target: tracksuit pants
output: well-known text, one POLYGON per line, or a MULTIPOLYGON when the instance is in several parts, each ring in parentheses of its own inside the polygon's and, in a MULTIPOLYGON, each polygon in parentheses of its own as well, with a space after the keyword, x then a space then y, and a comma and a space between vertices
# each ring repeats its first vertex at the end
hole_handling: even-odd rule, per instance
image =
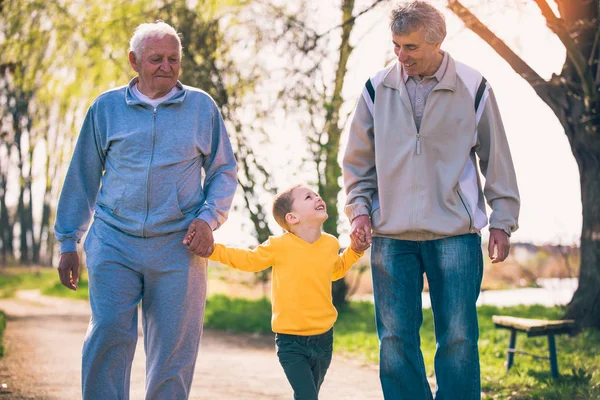
POLYGON ((82 365, 82 391, 84 400, 128 400, 129 395, 131 367, 138 337, 138 306, 141 301, 143 333, 146 356, 146 400, 188 399, 200 342, 206 297, 206 259, 190 254, 182 243, 185 231, 154 237, 144 238, 128 235, 99 220, 95 220, 84 243, 89 280, 89 293, 92 315, 83 346, 82 365))

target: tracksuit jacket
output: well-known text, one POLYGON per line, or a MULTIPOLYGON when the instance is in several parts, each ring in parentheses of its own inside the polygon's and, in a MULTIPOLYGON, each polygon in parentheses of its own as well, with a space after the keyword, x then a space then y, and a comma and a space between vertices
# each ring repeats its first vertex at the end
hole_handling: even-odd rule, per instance
POLYGON ((366 82, 352 121, 348 143, 343 160, 344 181, 347 194, 345 211, 351 221, 359 215, 370 215, 374 235, 406 240, 432 240, 445 237, 477 232, 488 224, 484 196, 491 208, 490 227, 501 229, 510 235, 516 229, 520 202, 515 173, 507 140, 497 104, 492 89, 479 72, 449 57, 446 73, 427 98, 420 130, 416 128, 409 96, 401 72, 402 65, 397 62, 378 72, 366 82), (478 165, 486 179, 483 188, 479 178, 478 165))
POLYGON ((105 92, 96 99, 89 109, 81 130, 66 177, 57 210, 55 230, 62 252, 74 251, 88 227, 92 214, 106 223, 127 234, 139 237, 152 237, 185 230, 196 216, 207 222, 214 231, 226 220, 236 187, 236 162, 224 124, 216 104, 204 91, 177 83, 182 91, 155 108, 141 102, 131 93, 130 87, 138 82, 135 77, 128 85, 105 92))

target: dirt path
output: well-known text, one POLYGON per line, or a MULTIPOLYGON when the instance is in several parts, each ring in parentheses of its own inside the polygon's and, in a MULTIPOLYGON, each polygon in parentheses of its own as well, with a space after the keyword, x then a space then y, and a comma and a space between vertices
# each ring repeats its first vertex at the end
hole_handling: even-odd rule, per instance
MULTIPOLYGON (((0 299, 0 307, 7 315, 8 322, 4 337, 5 355, 0 361, 0 399, 29 400, 80 400, 80 364, 82 343, 89 319, 89 307, 87 302, 43 297, 36 291, 21 291, 15 299, 0 299)), ((291 399, 292 393, 276 357, 272 338, 265 336, 231 335, 218 331, 205 330, 195 372, 190 399, 246 399, 250 400, 291 399)), ((361 365, 357 362, 335 356, 322 389, 320 399, 325 400, 355 399, 359 400, 382 399, 376 368, 361 365)), ((144 399, 144 363, 143 340, 140 336, 132 371, 131 400, 144 399)))

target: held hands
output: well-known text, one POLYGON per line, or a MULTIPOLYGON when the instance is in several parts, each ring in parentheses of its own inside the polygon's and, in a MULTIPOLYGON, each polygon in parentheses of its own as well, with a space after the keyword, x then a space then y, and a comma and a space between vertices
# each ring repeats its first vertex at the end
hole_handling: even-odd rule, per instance
POLYGON ((77 290, 77 287, 79 279, 79 257, 77 252, 65 252, 60 255, 58 270, 59 277, 62 284, 69 289, 73 290, 73 291, 77 290))
POLYGON ((351 247, 354 251, 359 252, 363 252, 369 248, 372 240, 370 218, 366 215, 361 215, 356 217, 352 222, 350 238, 351 238, 351 247))
POLYGON ((488 231, 490 232, 488 250, 489 256, 493 264, 504 261, 507 257, 509 253, 510 243, 509 237, 502 229, 492 228, 488 231))
POLYGON ((214 242, 213 233, 208 223, 203 220, 196 218, 191 223, 183 240, 183 244, 187 246, 189 252, 198 256, 206 258, 212 254, 214 250, 214 242))

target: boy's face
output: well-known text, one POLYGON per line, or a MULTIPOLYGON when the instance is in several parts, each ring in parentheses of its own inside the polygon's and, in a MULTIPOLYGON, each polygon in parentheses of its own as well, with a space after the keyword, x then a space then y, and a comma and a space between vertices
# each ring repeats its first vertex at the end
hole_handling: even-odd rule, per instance
POLYGON ((325 204, 321 197, 312 190, 303 186, 301 186, 294 189, 292 193, 293 202, 292 205, 292 211, 287 215, 294 220, 287 222, 293 224, 301 223, 310 224, 314 224, 320 226, 328 217, 325 204))

